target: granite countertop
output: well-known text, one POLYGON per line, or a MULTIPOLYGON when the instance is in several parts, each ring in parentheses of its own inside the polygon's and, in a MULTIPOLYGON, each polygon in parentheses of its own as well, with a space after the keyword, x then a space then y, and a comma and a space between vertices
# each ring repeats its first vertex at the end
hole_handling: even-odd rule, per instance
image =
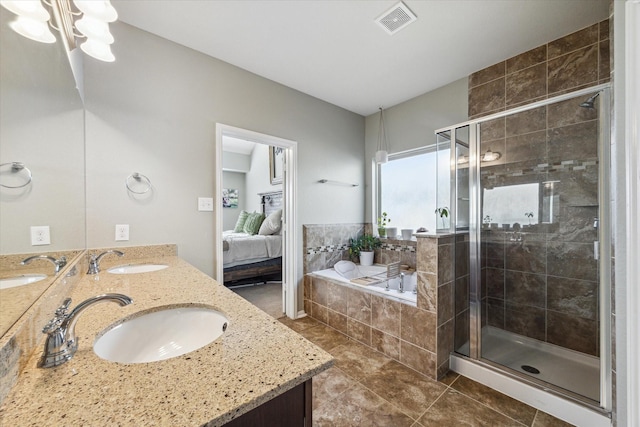
POLYGON ((103 271, 97 275, 83 277, 73 292, 71 308, 88 298, 105 293, 121 293, 131 297, 135 303, 124 307, 108 302, 94 305, 82 313, 76 326, 79 348, 73 359, 56 368, 42 369, 35 367, 42 351, 36 350, 0 409, 0 425, 144 425, 217 426, 225 423, 302 383, 331 366, 333 357, 184 261, 176 257, 137 259, 135 263, 145 262, 167 264, 169 268, 151 273, 116 275, 103 271), (196 351, 164 361, 138 364, 121 364, 100 359, 91 348, 96 337, 116 321, 144 310, 180 304, 204 304, 223 312, 230 321, 226 332, 216 341, 196 351))

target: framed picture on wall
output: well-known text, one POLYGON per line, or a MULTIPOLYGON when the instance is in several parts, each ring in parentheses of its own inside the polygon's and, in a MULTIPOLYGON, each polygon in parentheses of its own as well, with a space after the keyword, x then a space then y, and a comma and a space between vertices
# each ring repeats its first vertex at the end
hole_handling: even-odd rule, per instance
POLYGON ((238 208, 238 189, 223 189, 222 192, 223 204, 223 208, 238 208))
POLYGON ((283 168, 284 148, 274 146, 269 146, 270 180, 271 185, 282 184, 283 168))

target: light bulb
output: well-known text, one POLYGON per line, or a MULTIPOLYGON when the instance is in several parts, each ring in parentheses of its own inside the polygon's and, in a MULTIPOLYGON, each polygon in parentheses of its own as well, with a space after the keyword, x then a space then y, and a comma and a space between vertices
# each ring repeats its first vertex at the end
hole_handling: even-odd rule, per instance
POLYGON ((19 34, 32 40, 44 43, 52 43, 56 42, 56 38, 50 30, 46 21, 40 21, 29 18, 25 16, 18 16, 14 21, 9 24, 10 27, 19 34))
POLYGON ((17 15, 27 17, 37 21, 48 21, 50 17, 49 12, 45 9, 40 0, 6 0, 0 2, 1 5, 8 10, 17 15))
POLYGON ((74 3, 78 9, 86 15, 105 22, 112 22, 116 20, 118 16, 115 9, 108 0, 74 0, 74 3))
POLYGON ((489 162, 497 160, 501 157, 501 154, 498 152, 492 152, 491 150, 487 150, 487 151, 482 157, 482 161, 487 162, 489 162))
POLYGON ((381 164, 387 163, 388 161, 388 155, 387 151, 383 150, 377 150, 375 154, 375 159, 376 163, 381 164))
POLYGON ((89 39, 92 39, 107 44, 111 44, 115 41, 109 30, 109 26, 107 23, 85 15, 75 23, 76 28, 89 39))
POLYGON ((80 45, 81 48, 85 53, 94 58, 106 62, 111 62, 115 61, 115 57, 111 51, 110 45, 96 40, 89 39, 80 45))

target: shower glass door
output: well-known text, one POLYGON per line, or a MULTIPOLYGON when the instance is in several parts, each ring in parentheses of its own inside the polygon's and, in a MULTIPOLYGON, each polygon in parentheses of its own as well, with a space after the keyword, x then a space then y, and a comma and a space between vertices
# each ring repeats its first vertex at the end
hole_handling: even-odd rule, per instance
POLYGON ((456 333, 454 341, 457 352, 585 403, 605 407, 610 404, 610 281, 610 259, 608 234, 600 231, 609 224, 605 200, 609 200, 608 183, 602 181, 608 172, 608 112, 600 105, 608 105, 608 88, 581 90, 577 96, 566 95, 469 123, 469 152, 458 143, 456 163, 452 161, 452 175, 456 181, 457 195, 456 230, 462 235, 468 225, 468 240, 456 247, 456 264, 465 258, 470 261, 461 267, 469 268, 468 285, 456 286, 456 333), (592 106, 584 101, 595 93, 599 94, 592 106), (464 196, 464 181, 468 182, 469 197, 464 196))

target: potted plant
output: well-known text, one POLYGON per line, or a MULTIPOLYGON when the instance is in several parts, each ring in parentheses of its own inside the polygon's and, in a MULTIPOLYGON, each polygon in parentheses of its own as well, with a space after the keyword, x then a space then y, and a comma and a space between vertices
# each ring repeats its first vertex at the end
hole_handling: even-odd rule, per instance
POLYGON ((529 223, 528 225, 531 226, 531 221, 534 215, 533 212, 526 212, 525 215, 528 219, 529 223))
POLYGON ((369 266, 373 264, 374 252, 375 249, 381 247, 381 242, 379 238, 370 234, 366 234, 349 240, 349 254, 352 259, 359 257, 361 266, 369 266))
POLYGON ((442 229, 446 229, 445 222, 445 218, 449 216, 449 208, 447 207, 440 207, 435 209, 435 213, 438 214, 442 222, 442 229))
POLYGON ((386 235, 386 228, 387 224, 391 222, 391 220, 386 212, 382 212, 382 216, 378 217, 377 224, 378 233, 380 237, 385 237, 386 235))

